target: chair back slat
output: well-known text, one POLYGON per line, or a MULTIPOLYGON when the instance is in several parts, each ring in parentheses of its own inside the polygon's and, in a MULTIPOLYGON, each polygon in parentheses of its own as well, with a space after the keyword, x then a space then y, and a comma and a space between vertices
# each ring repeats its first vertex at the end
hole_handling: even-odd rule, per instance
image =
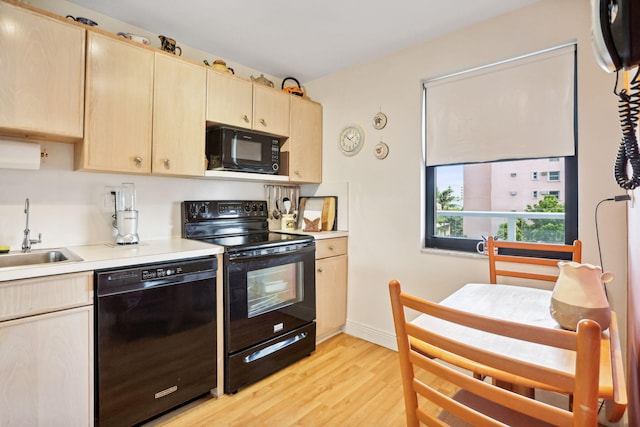
POLYGON ((549 274, 535 269, 536 266, 556 267, 559 260, 567 260, 581 262, 582 258, 582 245, 580 240, 575 240, 572 245, 551 244, 545 243, 518 242, 502 241, 489 237, 487 244, 490 272, 490 283, 494 284, 498 283, 498 276, 511 277, 556 283, 559 271, 554 269, 554 274, 549 274), (521 251, 522 255, 504 254, 501 249, 521 251))

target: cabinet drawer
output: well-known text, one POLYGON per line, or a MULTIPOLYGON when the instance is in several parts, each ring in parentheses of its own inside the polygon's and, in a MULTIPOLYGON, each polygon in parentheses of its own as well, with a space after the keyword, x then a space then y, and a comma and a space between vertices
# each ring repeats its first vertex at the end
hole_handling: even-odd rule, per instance
POLYGON ((77 273, 4 282, 0 282, 0 321, 43 313, 62 309, 92 304, 93 278, 92 272, 77 273))
POLYGON ((347 237, 341 237, 339 238, 334 238, 328 239, 316 240, 316 259, 324 258, 346 254, 347 252, 347 237))

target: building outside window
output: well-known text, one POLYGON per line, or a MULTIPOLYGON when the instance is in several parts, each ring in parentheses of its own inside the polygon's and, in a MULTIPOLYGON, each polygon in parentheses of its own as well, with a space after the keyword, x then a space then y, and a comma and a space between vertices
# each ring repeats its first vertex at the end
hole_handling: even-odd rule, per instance
POLYGON ((425 122, 426 199, 425 247, 474 251, 477 241, 488 236, 497 236, 501 239, 555 243, 570 243, 577 238, 577 166, 575 125, 575 44, 515 59, 483 68, 425 81, 424 86, 425 122), (516 108, 507 106, 502 110, 491 103, 492 96, 500 99, 512 97, 517 106, 519 97, 527 97, 537 112, 544 111, 548 116, 518 111, 517 116, 530 118, 531 122, 514 123, 517 128, 504 130, 504 140, 500 140, 503 125, 520 120, 512 114, 516 108), (461 94, 465 95, 465 106, 456 102, 461 94), (549 162, 554 162, 554 171, 548 171, 549 162), (474 92, 480 102, 474 108, 474 92), (538 76, 545 76, 539 83, 538 76), (547 176, 540 182, 539 176, 547 176))
POLYGON ((560 171, 549 171, 547 177, 547 181, 560 181, 560 171))

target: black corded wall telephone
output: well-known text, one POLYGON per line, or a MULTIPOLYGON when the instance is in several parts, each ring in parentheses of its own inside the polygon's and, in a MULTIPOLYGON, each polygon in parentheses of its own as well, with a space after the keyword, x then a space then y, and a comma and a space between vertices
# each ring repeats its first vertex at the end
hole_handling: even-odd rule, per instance
POLYGON ((630 83, 629 90, 625 88, 617 92, 617 76, 614 92, 619 98, 619 112, 623 136, 619 147, 614 169, 614 176, 619 186, 627 190, 633 190, 640 185, 640 156, 637 143, 636 132, 638 117, 640 110, 640 49, 640 0, 592 0, 592 35, 594 51, 598 62, 603 69, 608 72, 617 72, 621 69, 627 70, 638 67, 635 75, 630 83), (627 173, 629 164, 632 172, 631 178, 627 173))

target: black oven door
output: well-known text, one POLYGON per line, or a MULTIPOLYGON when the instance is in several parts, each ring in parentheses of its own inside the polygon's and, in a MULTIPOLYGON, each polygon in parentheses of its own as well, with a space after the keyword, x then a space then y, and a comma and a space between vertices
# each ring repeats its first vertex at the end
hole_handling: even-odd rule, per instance
POLYGON ((225 253, 225 294, 225 346, 227 354, 231 354, 288 332, 315 320, 315 242, 310 242, 305 244, 285 245, 254 256, 256 251, 250 256, 225 253))

